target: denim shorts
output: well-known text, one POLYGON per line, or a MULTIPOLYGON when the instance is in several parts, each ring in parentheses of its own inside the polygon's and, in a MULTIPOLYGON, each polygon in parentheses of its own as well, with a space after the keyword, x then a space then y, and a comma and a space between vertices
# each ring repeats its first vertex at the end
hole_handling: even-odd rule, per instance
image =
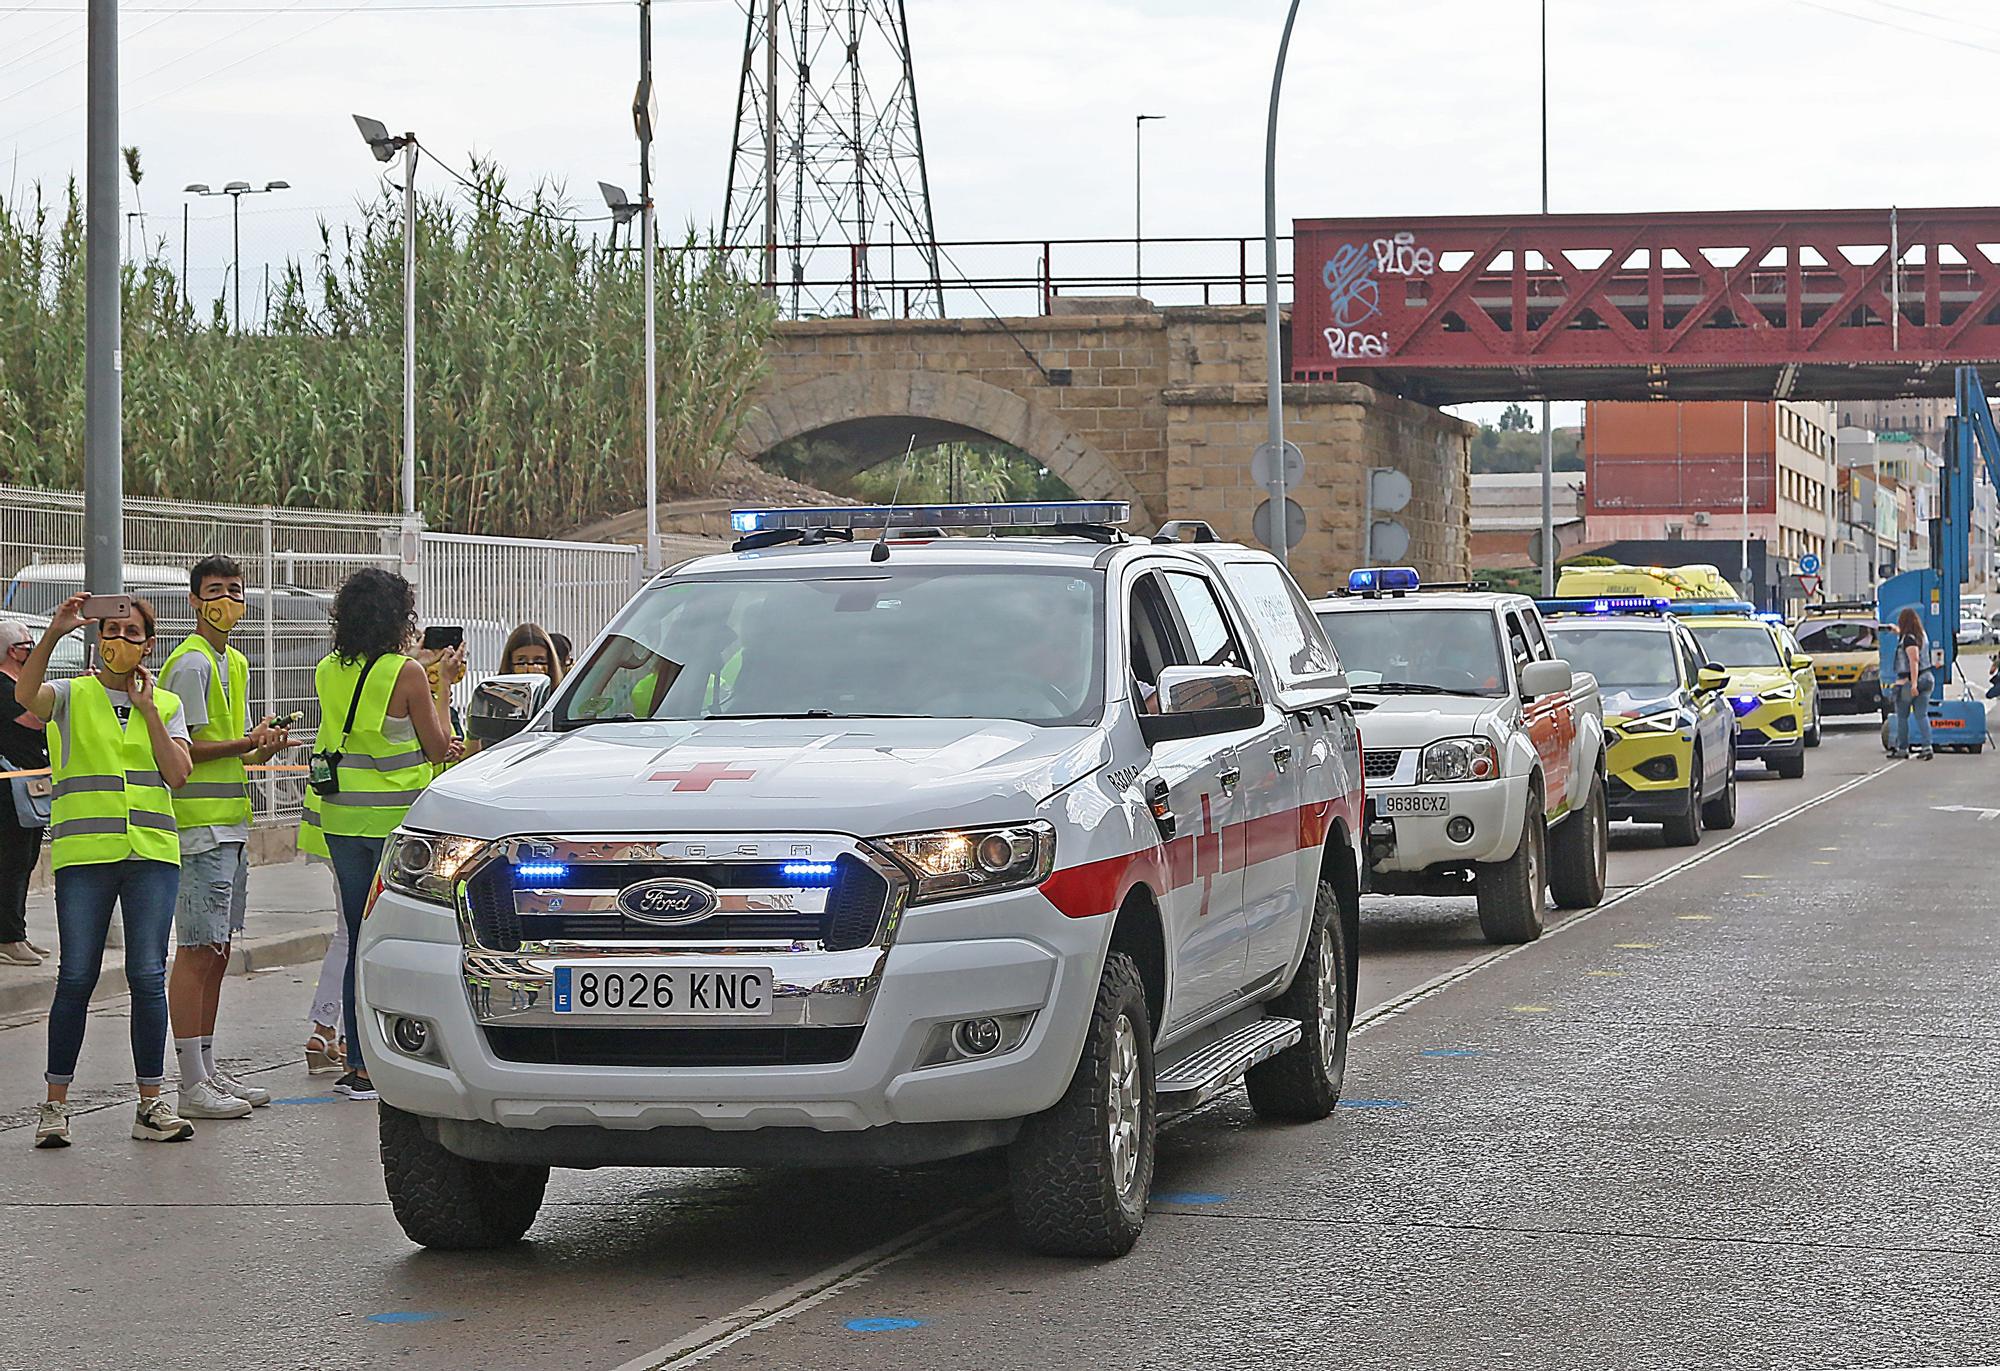
POLYGON ((228 842, 202 853, 183 854, 175 913, 177 943, 181 946, 222 946, 244 930, 247 895, 247 844, 228 842))

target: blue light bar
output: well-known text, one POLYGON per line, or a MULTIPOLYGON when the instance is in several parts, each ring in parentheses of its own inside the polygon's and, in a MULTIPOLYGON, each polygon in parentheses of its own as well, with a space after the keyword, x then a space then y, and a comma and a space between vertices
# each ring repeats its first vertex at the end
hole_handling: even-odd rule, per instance
POLYGON ((1784 615, 1771 611, 1760 612, 1754 616, 1763 621, 1769 623, 1783 625, 1786 621, 1784 615))
POLYGON ((1668 610, 1669 602, 1661 598, 1640 596, 1611 596, 1607 597, 1561 597, 1535 600, 1537 607, 1546 615, 1612 615, 1661 614, 1668 610))
POLYGON ((731 529, 739 534, 778 530, 927 528, 1035 528, 1069 524, 1118 525, 1130 521, 1130 503, 1121 501, 1062 501, 1058 502, 810 507, 732 510, 731 529))
POLYGON ((836 872, 836 864, 829 862, 790 862, 781 866, 781 874, 785 879, 817 883, 830 880, 836 872))
POLYGON ((1666 602, 1669 612, 1685 615, 1753 615, 1757 613, 1756 607, 1750 602, 1741 600, 1674 600, 1666 602))
POLYGON ((569 874, 569 868, 566 864, 557 862, 534 862, 515 865, 513 871, 517 883, 526 883, 540 881, 553 881, 566 879, 569 874))
POLYGON ((1416 569, 1408 567, 1380 567, 1351 570, 1348 580, 1348 592, 1358 594, 1385 591, 1412 591, 1420 589, 1421 581, 1416 569))

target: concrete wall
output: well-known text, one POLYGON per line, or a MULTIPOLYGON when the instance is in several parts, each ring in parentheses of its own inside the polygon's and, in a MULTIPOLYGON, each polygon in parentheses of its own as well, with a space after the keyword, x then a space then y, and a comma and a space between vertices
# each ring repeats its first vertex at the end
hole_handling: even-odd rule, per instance
MULTIPOLYGON (((1265 436, 1264 336, 1261 310, 1208 307, 1160 310, 1128 299, 1111 311, 1025 320, 805 321, 780 325, 758 410, 742 430, 738 448, 753 458, 791 439, 824 434, 864 448, 870 463, 902 450, 913 435, 920 447, 958 437, 990 436, 1020 448, 1062 476, 1081 497, 1131 499, 1136 530, 1178 517, 1207 519, 1227 538, 1253 543, 1250 518, 1266 494, 1249 482, 1248 459, 1265 436)), ((1306 535, 1293 554, 1294 570, 1309 593, 1321 593, 1362 560, 1365 472, 1372 465, 1394 466, 1410 477, 1417 495, 1398 517, 1413 534, 1409 561, 1434 580, 1466 575, 1471 425, 1354 383, 1286 386, 1287 435, 1306 455, 1306 482, 1293 496, 1306 512, 1306 535)))

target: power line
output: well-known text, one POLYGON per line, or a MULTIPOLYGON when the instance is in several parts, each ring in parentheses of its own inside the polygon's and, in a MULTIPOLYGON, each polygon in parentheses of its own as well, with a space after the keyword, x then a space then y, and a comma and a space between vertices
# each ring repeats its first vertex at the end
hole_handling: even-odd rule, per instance
POLYGON ((599 216, 576 216, 521 205, 492 189, 468 178, 457 169, 437 156, 427 147, 419 143, 418 152, 473 194, 492 200, 525 216, 572 224, 609 222, 616 217, 610 214, 599 216))
MULTIPOLYGON (((1837 8, 1816 0, 1790 0, 1793 4, 1808 9, 1883 28, 1993 55, 2000 55, 2000 47, 1990 45, 1901 23, 1894 20, 1837 8)), ((1884 4, 1888 0, 1877 0, 1884 4)))

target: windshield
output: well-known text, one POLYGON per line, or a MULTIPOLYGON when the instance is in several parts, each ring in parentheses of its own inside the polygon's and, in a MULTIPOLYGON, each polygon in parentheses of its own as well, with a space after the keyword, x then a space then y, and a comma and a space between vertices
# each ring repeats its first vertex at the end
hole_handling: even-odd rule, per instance
POLYGON ((1773 635, 1760 625, 1693 628, 1706 662, 1726 667, 1766 667, 1783 665, 1773 635))
POLYGON ((995 718, 1054 726, 1094 722, 1101 711, 1101 577, 1091 572, 886 567, 780 579, 748 575, 670 580, 635 599, 564 691, 553 720, 558 730, 609 720, 801 717, 995 718))
POLYGON ((1799 640, 1802 650, 1812 653, 1874 652, 1877 648, 1877 630, 1873 624, 1864 622, 1827 622, 1802 625, 1799 631, 1799 640))
POLYGON ((1573 669, 1591 673, 1604 689, 1642 693, 1665 693, 1679 686, 1679 666, 1671 632, 1557 625, 1550 627, 1558 655, 1570 661, 1573 669))
POLYGON ((1484 610, 1370 609, 1323 612, 1320 617, 1354 689, 1388 693, 1437 693, 1497 697, 1504 693, 1506 678, 1491 613, 1484 610))

